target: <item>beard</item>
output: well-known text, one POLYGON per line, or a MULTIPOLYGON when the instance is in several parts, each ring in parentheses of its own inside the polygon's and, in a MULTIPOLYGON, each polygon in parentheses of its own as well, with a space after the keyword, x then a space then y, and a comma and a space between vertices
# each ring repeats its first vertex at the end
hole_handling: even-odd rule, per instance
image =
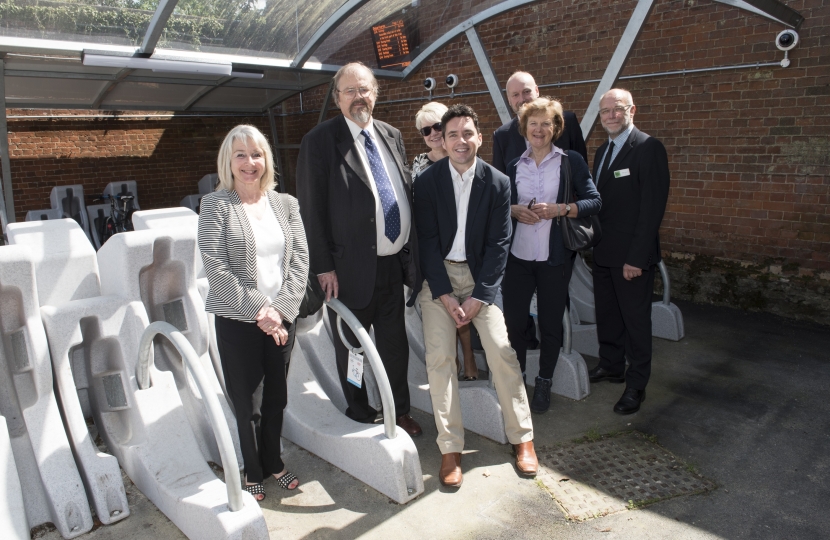
POLYGON ((366 123, 371 119, 372 111, 368 103, 362 99, 354 101, 350 106, 349 111, 352 117, 356 120, 361 123, 366 123), (362 105, 362 109, 357 107, 362 105))

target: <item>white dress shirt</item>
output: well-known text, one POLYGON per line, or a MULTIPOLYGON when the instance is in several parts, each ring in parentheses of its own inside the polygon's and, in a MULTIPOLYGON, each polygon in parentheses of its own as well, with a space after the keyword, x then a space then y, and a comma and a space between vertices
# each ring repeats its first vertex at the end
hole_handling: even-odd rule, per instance
POLYGON ((269 304, 275 299, 282 286, 284 279, 282 270, 285 246, 285 235, 269 203, 267 196, 262 196, 258 204, 258 213, 247 205, 243 205, 254 236, 256 247, 257 289, 269 298, 269 304))
POLYGON ((385 221, 382 204, 379 197, 375 180, 372 173, 365 147, 364 138, 358 125, 348 118, 344 117, 352 135, 366 173, 375 199, 376 207, 377 255, 382 256, 394 255, 400 251, 409 238, 411 222, 411 211, 404 187, 403 180, 400 176, 395 160, 387 148, 385 141, 380 141, 371 121, 365 129, 370 133, 381 156, 384 168, 391 182, 400 212, 401 233, 393 244, 385 235, 385 221))
POLYGON ((476 170, 477 160, 477 156, 473 162, 472 166, 462 174, 459 174, 453 165, 449 164, 455 198, 457 214, 457 229, 451 249, 444 260, 459 261, 464 261, 467 259, 465 242, 467 218, 472 182, 476 170))

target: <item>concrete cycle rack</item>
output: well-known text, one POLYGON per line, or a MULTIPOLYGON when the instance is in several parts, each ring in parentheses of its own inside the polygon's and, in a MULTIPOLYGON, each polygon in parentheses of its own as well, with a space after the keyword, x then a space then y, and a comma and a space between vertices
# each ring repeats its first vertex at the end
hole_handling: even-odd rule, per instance
MULTIPOLYGON (((481 380, 479 381, 459 381, 458 388, 464 428, 502 444, 508 443, 505 431, 505 426, 501 408, 494 388, 489 381, 481 380)), ((416 307, 407 307, 405 315, 407 335, 410 348, 410 357, 408 377, 410 392, 411 406, 432 414, 433 412, 426 367, 424 339, 419 300, 416 300, 416 307)), ((485 354, 477 353, 477 362, 482 370, 487 371, 485 354)), ((405 293, 408 298, 409 291, 405 293)))
POLYGON ((4 417, 0 415, 0 537, 11 540, 28 540, 30 536, 30 530, 26 517, 21 483, 19 478, 6 421, 4 417))
MULTIPOLYGON (((590 394, 590 385, 587 366, 581 354, 572 347, 572 324, 573 316, 570 310, 566 309, 563 318, 563 345, 560 351, 556 366, 553 374, 551 392, 575 400, 582 400, 590 394)), ((535 387, 535 380, 539 372, 540 350, 527 350, 526 363, 526 371, 527 385, 535 387)), ((537 323, 537 334, 539 333, 537 323)))
MULTIPOLYGON (((102 491, 97 484, 91 485, 91 496, 101 502, 99 495, 117 487, 122 483, 117 463, 98 458, 90 440, 82 414, 79 419, 86 434, 86 445, 79 448, 81 456, 72 457, 77 446, 68 439, 53 388, 53 378, 46 334, 42 325, 35 266, 37 251, 20 245, 0 246, 0 327, 4 343, 0 350, 0 413, 6 420, 3 428, 13 454, 5 460, 5 481, 0 483, 1 499, 13 507, 19 500, 16 492, 20 491, 26 512, 22 514, 27 529, 51 521, 65 538, 72 538, 90 530, 93 524, 84 484, 75 461, 90 458, 105 471, 115 470, 117 482, 106 482, 102 491), (15 463, 16 471, 9 471, 9 462, 15 463)), ((20 243, 19 231, 37 229, 48 221, 8 225, 9 242, 20 243)), ((92 249, 80 228, 73 220, 60 220, 67 226, 92 249)), ((102 522, 109 523, 109 513, 105 513, 102 522)))
POLYGON ((334 366, 334 348, 331 336, 323 318, 324 309, 314 317, 297 321, 296 340, 288 373, 288 405, 286 409, 283 430, 284 437, 336 466, 400 504, 404 504, 421 494, 424 489, 421 467, 416 448, 409 435, 395 426, 394 403, 386 374, 370 336, 353 315, 335 298, 328 304, 336 309, 358 338, 365 353, 366 365, 372 365, 384 413, 384 425, 357 423, 344 415, 345 402, 335 372, 333 380, 329 369, 334 366))
MULTIPOLYGON (((210 391, 219 399, 227 422, 230 426, 238 461, 242 459, 239 446, 235 417, 224 395, 209 354, 210 331, 202 297, 197 286, 194 262, 198 249, 196 245, 196 231, 190 227, 168 227, 123 233, 113 236, 98 252, 102 292, 142 303, 151 322, 166 321, 182 332, 196 352, 211 382, 210 391)), ((205 460, 219 463, 220 457, 202 396, 176 349, 166 340, 158 340, 154 347, 155 363, 158 368, 172 373, 187 415, 205 460)))
MULTIPOLYGON (((592 356, 598 356, 599 347, 596 335, 596 319, 594 303, 593 282, 590 268, 581 256, 577 256, 575 262, 569 288, 572 309, 575 313, 573 329, 573 348, 584 354, 592 356)), ((674 341, 680 341, 684 336, 684 327, 682 314, 677 306, 670 302, 670 279, 665 262, 659 261, 658 266, 664 286, 663 300, 652 303, 652 336, 674 341)))

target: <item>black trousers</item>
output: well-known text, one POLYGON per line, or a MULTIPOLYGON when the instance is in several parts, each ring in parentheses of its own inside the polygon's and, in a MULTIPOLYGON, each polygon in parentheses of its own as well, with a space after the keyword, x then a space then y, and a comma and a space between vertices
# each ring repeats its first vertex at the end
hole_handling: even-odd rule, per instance
POLYGON ((504 311, 508 334, 512 346, 516 352, 523 373, 526 369, 526 359, 528 344, 526 333, 528 312, 533 293, 537 292, 538 321, 541 335, 539 376, 546 379, 552 378, 562 344, 563 336, 562 322, 573 265, 573 257, 567 259, 563 265, 551 266, 545 261, 526 261, 509 254, 502 286, 504 301, 504 311))
POLYGON ((625 358, 628 357, 629 367, 625 376, 627 387, 639 390, 644 390, 650 377, 652 353, 652 297, 655 274, 655 265, 643 271, 642 275, 631 280, 625 280, 621 267, 602 267, 594 263, 592 269, 600 360, 599 366, 616 373, 625 371, 625 358))
POLYGON ((267 335, 254 323, 243 322, 216 316, 215 321, 218 347, 227 391, 234 408, 247 481, 253 483, 261 482, 267 475, 280 473, 285 467, 280 455, 280 438, 283 421, 283 412, 287 403, 286 370, 294 343, 294 326, 287 323, 288 341, 284 346, 278 346, 272 336, 267 335), (262 393, 256 392, 262 382, 262 393))
MULTIPOLYGON (((394 399, 396 417, 410 412, 410 398, 407 379, 409 354, 409 349, 405 326, 405 306, 403 285, 403 269, 398 255, 377 258, 377 270, 373 296, 367 307, 360 309, 350 309, 365 328, 374 327, 375 343, 388 377, 394 399)), ((365 380, 360 389, 347 381, 348 351, 336 330, 337 314, 330 308, 328 314, 333 326, 336 359, 339 378, 348 407, 345 414, 350 418, 361 423, 371 423, 377 418, 377 411, 369 406, 365 380)), ((359 342, 346 324, 342 325, 346 337, 355 349, 360 347, 359 342)))

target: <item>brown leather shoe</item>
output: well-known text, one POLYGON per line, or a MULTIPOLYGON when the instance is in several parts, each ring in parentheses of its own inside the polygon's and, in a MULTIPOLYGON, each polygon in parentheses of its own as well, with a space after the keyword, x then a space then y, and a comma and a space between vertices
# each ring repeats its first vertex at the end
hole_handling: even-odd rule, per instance
POLYGON ((419 424, 408 414, 404 414, 396 418, 396 425, 402 429, 412 437, 416 437, 422 435, 422 430, 419 424))
POLYGON ((531 477, 536 476, 538 469, 538 461, 532 440, 520 444, 514 445, 513 444, 516 455, 516 466, 520 474, 531 477))
POLYGON ((442 461, 439 473, 439 478, 441 483, 446 486, 453 487, 460 487, 462 483, 463 479, 462 471, 460 466, 461 454, 457 452, 455 453, 442 454, 442 461))

